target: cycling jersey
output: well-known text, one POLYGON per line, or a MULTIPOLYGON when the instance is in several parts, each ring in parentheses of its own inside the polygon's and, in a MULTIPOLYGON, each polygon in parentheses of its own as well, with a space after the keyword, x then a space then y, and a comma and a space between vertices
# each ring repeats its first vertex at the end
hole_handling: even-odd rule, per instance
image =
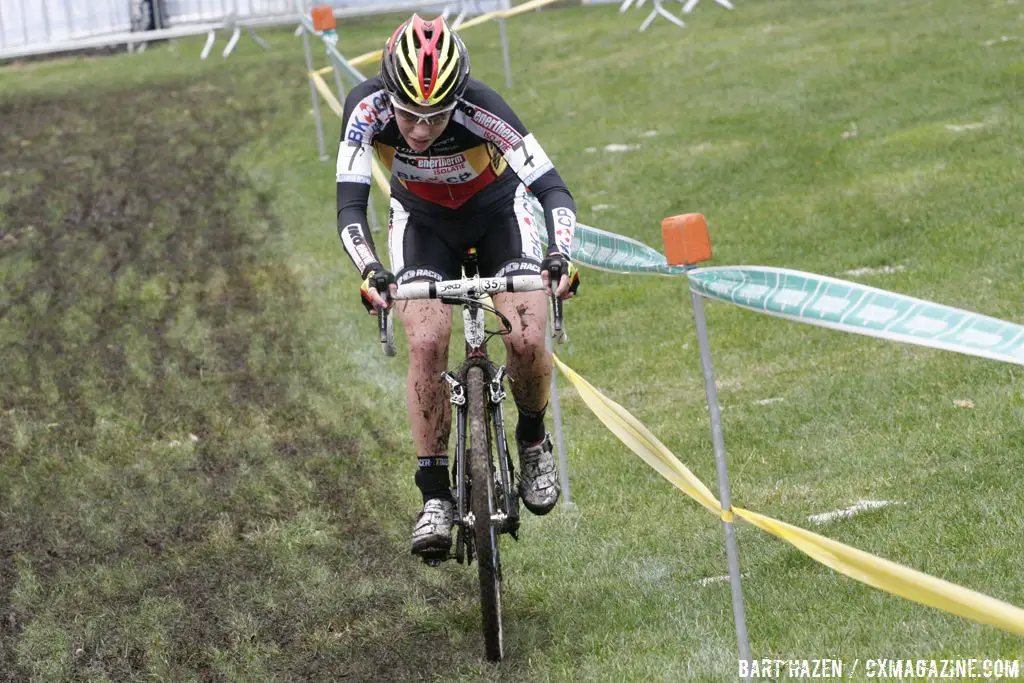
POLYGON ((484 217, 513 203, 520 182, 536 196, 544 210, 549 245, 568 255, 576 221, 574 200, 542 147, 497 92, 473 78, 457 104, 445 129, 428 149, 418 153, 409 148, 399 131, 387 93, 379 76, 357 85, 346 97, 337 165, 337 187, 338 231, 347 253, 364 276, 370 266, 379 262, 365 217, 371 182, 372 154, 374 150, 391 175, 391 193, 412 216, 420 216, 432 224, 451 223, 454 227, 477 215, 484 217))

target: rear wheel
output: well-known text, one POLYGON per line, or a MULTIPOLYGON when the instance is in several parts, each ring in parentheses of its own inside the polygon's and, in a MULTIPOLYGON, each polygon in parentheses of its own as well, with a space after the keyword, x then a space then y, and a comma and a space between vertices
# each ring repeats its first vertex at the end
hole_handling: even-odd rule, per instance
POLYGON ((474 537, 479 577, 483 629, 487 658, 492 661, 500 661, 503 656, 503 630, 501 608, 501 578, 499 552, 499 531, 491 522, 491 515, 499 510, 495 496, 493 464, 487 416, 487 400, 486 385, 483 368, 475 365, 467 371, 467 395, 470 441, 468 464, 471 483, 470 498, 470 507, 474 517, 474 537))

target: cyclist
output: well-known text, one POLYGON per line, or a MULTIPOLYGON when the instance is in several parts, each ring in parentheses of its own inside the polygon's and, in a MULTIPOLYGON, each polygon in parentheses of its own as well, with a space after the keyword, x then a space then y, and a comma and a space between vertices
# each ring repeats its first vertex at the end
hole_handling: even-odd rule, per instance
MULTIPOLYGON (((337 166, 337 226, 343 246, 362 276, 361 297, 370 314, 391 305, 384 293, 394 293, 397 284, 460 278, 463 254, 475 247, 481 277, 540 274, 549 291, 494 295, 494 306, 513 322, 513 332, 503 337, 518 417, 516 436, 520 463, 519 492, 526 507, 536 515, 546 514, 557 504, 559 486, 550 437, 544 426, 552 366, 545 345, 547 301, 551 287, 561 299, 574 295, 580 281, 569 252, 576 221, 574 200, 542 147, 496 91, 470 77, 470 61, 465 45, 442 17, 427 21, 415 14, 398 26, 383 50, 379 75, 356 86, 346 97, 337 166), (371 156, 374 149, 391 174, 388 246, 391 270, 382 265, 366 221, 371 178, 371 156), (549 248, 543 255, 536 222, 530 214, 527 191, 543 205, 549 248), (549 268, 558 263, 564 274, 558 283, 550 283, 549 268)), ((447 365, 452 309, 438 301, 402 301, 396 306, 408 343, 407 403, 419 465, 415 480, 424 501, 412 535, 412 552, 450 549, 454 509, 447 458, 451 416, 447 385, 439 378, 447 365)))

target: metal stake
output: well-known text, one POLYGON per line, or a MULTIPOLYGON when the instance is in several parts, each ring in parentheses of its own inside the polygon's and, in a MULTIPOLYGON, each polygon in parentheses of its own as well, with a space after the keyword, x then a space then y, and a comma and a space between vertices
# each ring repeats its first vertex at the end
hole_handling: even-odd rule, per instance
MULTIPOLYGON (((498 20, 503 53, 503 59, 505 74, 506 87, 510 89, 512 85, 511 66, 507 33, 506 21, 504 17, 498 20)), ((502 0, 501 6, 505 9, 509 9, 511 5, 511 0, 502 0)))
MULTIPOLYGON (((554 433, 555 447, 559 454, 560 474, 560 480, 563 496, 563 505, 567 508, 573 507, 571 497, 567 457, 564 442, 564 437, 557 382, 557 369, 552 365, 549 402, 551 406, 554 426, 554 433)), ((547 326, 547 331, 545 335, 547 352, 552 353, 552 322, 548 317, 547 326)))
MULTIPOLYGON (((712 437, 716 460, 716 466, 720 498, 723 511, 728 512, 732 511, 726 456, 719 403, 712 365, 706 321, 702 296, 691 291, 694 317, 712 429, 712 437)), ((734 618, 740 659, 749 662, 751 657, 740 579, 740 571, 735 531, 731 521, 722 520, 725 539, 731 588, 734 618)))
POLYGON ((53 38, 51 34, 51 29, 48 9, 46 0, 44 0, 40 5, 42 11, 42 15, 46 37, 46 42, 53 42, 53 38))
POLYGON ((313 64, 308 31, 302 24, 302 35, 305 58, 307 70, 307 77, 311 94, 312 106, 315 121, 317 137, 319 157, 322 162, 328 158, 325 152, 324 136, 321 119, 318 94, 314 85, 312 79, 309 75, 313 70, 313 64))

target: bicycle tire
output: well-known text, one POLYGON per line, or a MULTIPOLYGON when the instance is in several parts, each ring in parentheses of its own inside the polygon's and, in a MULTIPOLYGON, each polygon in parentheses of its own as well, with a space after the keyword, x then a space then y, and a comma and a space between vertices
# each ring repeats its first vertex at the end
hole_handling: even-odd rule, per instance
POLYGON ((472 366, 467 371, 467 396, 470 443, 468 462, 471 483, 470 492, 470 507, 474 517, 474 539, 480 586, 480 599, 486 655, 490 661, 500 661, 503 657, 504 638, 501 603, 501 578, 499 548, 499 531, 491 522, 492 513, 498 511, 495 495, 493 463, 487 415, 488 400, 483 369, 478 366, 472 366))

